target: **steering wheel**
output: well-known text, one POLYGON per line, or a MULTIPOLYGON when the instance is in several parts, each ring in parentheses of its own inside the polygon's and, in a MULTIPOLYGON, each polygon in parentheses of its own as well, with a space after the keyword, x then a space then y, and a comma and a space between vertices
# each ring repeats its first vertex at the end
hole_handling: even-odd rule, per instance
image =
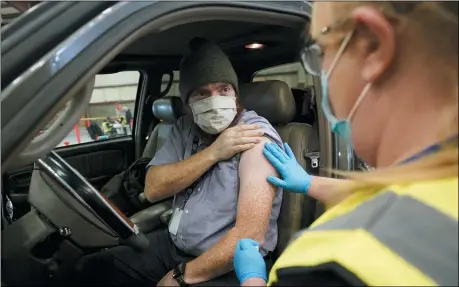
POLYGON ((76 170, 72 167, 62 158, 53 151, 51 153, 39 159, 36 163, 40 170, 57 183, 60 187, 77 201, 90 210, 119 236, 121 244, 129 246, 139 251, 145 251, 150 243, 143 233, 141 233, 135 224, 125 216, 122 212, 100 193, 76 170))

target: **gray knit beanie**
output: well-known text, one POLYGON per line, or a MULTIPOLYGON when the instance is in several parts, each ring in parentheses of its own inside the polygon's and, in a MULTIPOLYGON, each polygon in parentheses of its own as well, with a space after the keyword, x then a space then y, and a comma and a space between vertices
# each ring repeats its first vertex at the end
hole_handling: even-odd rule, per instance
POLYGON ((237 94, 239 93, 237 76, 231 63, 223 51, 214 43, 202 38, 193 38, 189 44, 190 52, 182 58, 180 65, 179 91, 183 102, 187 105, 190 94, 196 89, 206 84, 219 82, 231 84, 235 90, 237 94))

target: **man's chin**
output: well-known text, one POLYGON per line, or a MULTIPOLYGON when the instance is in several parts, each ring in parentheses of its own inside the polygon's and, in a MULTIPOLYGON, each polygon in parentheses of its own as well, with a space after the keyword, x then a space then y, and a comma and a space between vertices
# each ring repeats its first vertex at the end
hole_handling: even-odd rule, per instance
POLYGON ((198 126, 201 132, 205 134, 206 135, 211 136, 215 136, 219 134, 225 130, 226 128, 220 131, 216 130, 214 130, 211 128, 207 128, 199 126, 198 126))
POLYGON ((210 136, 217 136, 223 132, 227 129, 237 124, 237 121, 235 124, 233 120, 227 127, 226 127, 220 130, 217 130, 210 127, 204 127, 198 126, 201 131, 206 134, 210 136))

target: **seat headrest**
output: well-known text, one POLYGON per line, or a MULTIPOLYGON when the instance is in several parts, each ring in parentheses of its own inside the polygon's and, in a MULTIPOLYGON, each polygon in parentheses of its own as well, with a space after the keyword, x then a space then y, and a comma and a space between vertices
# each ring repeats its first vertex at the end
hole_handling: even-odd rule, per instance
POLYGON ((290 87, 284 82, 276 80, 268 80, 270 81, 256 82, 240 85, 240 103, 248 110, 254 110, 259 115, 267 119, 272 125, 281 124, 286 124, 292 121, 296 111, 295 102, 290 87))
POLYGON ((186 111, 181 99, 182 98, 170 96, 166 96, 155 101, 152 106, 152 110, 155 117, 161 120, 170 122, 174 122, 186 113, 186 111))

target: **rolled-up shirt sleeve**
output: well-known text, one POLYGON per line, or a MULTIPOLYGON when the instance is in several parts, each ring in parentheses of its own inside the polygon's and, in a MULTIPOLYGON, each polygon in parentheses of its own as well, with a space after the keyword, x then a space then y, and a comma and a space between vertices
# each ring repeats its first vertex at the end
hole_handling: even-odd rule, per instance
POLYGON ((149 163, 147 168, 151 166, 155 166, 173 163, 183 160, 185 145, 183 138, 182 129, 182 120, 184 119, 179 119, 172 127, 166 140, 155 154, 153 158, 149 163))

